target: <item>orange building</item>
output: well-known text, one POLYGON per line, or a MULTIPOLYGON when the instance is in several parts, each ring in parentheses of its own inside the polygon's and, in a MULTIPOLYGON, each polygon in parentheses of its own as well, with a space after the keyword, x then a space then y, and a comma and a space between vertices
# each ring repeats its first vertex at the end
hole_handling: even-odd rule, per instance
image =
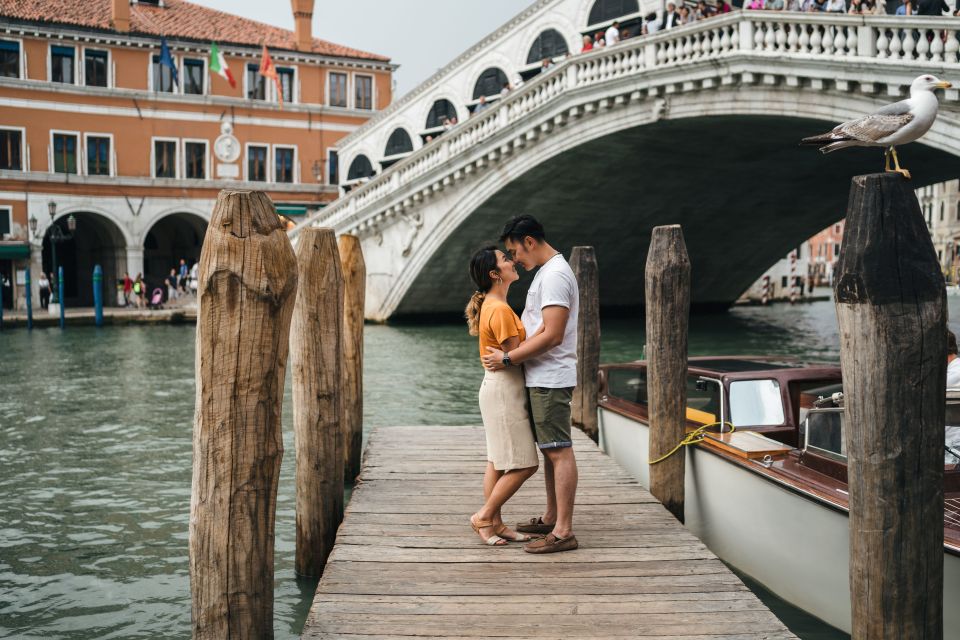
POLYGON ((813 286, 826 286, 832 284, 833 265, 839 257, 843 234, 844 219, 817 233, 809 239, 810 250, 809 269, 809 275, 813 282, 813 286))
POLYGON ((338 177, 335 143, 390 103, 393 66, 387 58, 311 37, 313 0, 291 0, 296 26, 293 32, 178 0, 0 0, 0 280, 10 283, 3 291, 5 307, 25 308, 26 270, 30 266, 35 308, 39 306, 36 284, 39 272, 52 273, 54 252, 63 269, 66 305, 91 305, 93 265, 104 268, 105 302, 117 303, 112 287, 124 273, 143 273, 152 289, 182 259, 197 261, 205 228, 219 189, 234 188, 265 190, 286 216, 302 215, 336 198, 338 177), (218 72, 211 51, 214 41, 235 81, 235 87, 218 72), (277 83, 259 74, 265 45, 276 69, 277 83))

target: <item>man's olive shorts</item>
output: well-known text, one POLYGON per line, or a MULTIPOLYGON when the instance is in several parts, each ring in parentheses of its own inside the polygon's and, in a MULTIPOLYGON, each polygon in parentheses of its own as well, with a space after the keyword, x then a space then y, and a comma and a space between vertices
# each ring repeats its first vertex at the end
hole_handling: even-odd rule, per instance
POLYGON ((527 391, 530 405, 530 414, 538 447, 542 450, 567 447, 572 447, 571 432, 571 401, 574 387, 562 388, 528 387, 527 391))

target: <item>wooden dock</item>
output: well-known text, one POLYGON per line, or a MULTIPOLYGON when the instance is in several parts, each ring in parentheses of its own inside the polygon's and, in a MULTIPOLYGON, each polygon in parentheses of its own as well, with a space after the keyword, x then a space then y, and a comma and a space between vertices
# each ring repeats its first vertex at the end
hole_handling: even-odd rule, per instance
MULTIPOLYGON (((662 506, 577 429, 574 437, 580 476, 574 527, 580 546, 577 551, 547 555, 527 554, 517 542, 504 549, 483 547, 467 520, 482 503, 481 481, 485 463, 484 434, 480 427, 382 427, 371 434, 360 476, 317 591, 302 638, 359 640, 415 637, 446 638, 573 638, 668 637, 674 640, 734 638, 746 640, 796 638, 729 569, 662 506)), ((504 508, 504 521, 511 523, 539 514, 543 507, 543 480, 538 472, 504 508)))

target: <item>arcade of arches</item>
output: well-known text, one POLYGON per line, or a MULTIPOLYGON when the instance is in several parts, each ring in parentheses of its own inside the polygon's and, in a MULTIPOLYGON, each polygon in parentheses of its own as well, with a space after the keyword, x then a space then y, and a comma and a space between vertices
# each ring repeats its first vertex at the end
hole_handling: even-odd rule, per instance
MULTIPOLYGON (((95 265, 99 264, 103 270, 103 298, 105 306, 117 306, 116 288, 129 268, 127 256, 128 249, 122 232, 113 221, 100 214, 84 211, 72 212, 76 220, 76 228, 71 237, 67 223, 68 215, 63 215, 54 222, 66 239, 56 243, 56 263, 64 269, 64 299, 67 307, 93 307, 92 275, 95 265)), ((143 245, 145 277, 150 288, 161 286, 165 276, 184 259, 191 264, 199 259, 207 222, 200 216, 188 213, 174 213, 158 220, 147 234, 143 245)), ((49 228, 42 243, 42 269, 52 275, 54 255, 49 228)), ((130 273, 133 279, 137 273, 130 273)))

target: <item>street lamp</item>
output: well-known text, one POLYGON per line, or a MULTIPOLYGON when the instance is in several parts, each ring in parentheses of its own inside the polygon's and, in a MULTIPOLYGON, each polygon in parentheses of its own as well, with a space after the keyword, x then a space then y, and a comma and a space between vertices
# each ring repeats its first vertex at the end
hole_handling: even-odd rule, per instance
MULTIPOLYGON (((56 214, 57 206, 56 202, 50 201, 48 204, 48 210, 51 220, 50 237, 52 257, 53 274, 57 280, 56 287, 51 283, 52 293, 52 302, 56 303, 60 303, 59 296, 59 274, 57 266, 56 247, 58 243, 64 242, 72 239, 77 225, 74 215, 71 213, 67 220, 68 232, 64 233, 60 227, 54 223, 56 214)), ((30 223, 32 227, 35 227, 35 217, 30 223)))

